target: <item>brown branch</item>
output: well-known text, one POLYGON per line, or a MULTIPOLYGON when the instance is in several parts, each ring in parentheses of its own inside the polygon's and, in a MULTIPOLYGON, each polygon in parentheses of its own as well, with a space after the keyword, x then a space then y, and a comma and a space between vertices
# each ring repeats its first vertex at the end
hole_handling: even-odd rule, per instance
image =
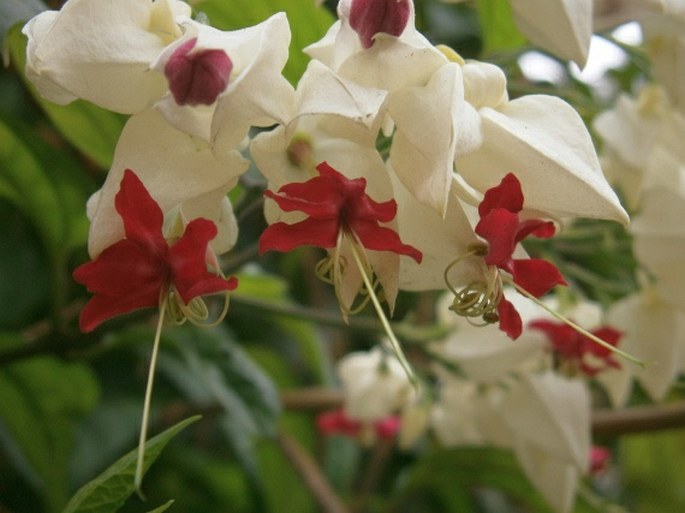
POLYGON ((302 478, 324 513, 349 513, 349 511, 342 501, 337 495, 312 456, 299 444, 295 438, 282 431, 277 438, 282 451, 302 478))
MULTIPOLYGON (((618 436, 644 432, 678 428, 685 428, 685 400, 679 402, 641 406, 612 410, 606 409, 594 411, 592 417, 592 431, 595 436, 618 436)), ((297 411, 308 410, 320 410, 333 409, 342 406, 344 397, 342 391, 331 389, 313 387, 282 392, 281 398, 284 409, 297 411)))
POLYGON ((601 410, 593 412, 592 429, 594 436, 614 436, 685 427, 685 400, 680 402, 634 407, 617 410, 601 410))
POLYGON ((334 409, 342 406, 343 400, 343 395, 342 391, 323 387, 314 387, 301 389, 285 391, 281 392, 281 401, 284 409, 297 411, 308 410, 321 410, 334 409))

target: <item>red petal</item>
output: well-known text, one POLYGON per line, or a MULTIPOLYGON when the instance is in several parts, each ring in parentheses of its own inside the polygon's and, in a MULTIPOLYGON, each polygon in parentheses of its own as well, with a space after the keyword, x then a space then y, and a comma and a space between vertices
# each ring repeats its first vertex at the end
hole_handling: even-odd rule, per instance
POLYGON ((362 426, 361 422, 350 418, 346 415, 343 409, 336 409, 336 410, 324 412, 318 415, 316 421, 318 429, 323 433, 327 435, 341 434, 346 436, 355 437, 360 433, 362 426))
POLYGON ((111 296, 122 296, 135 293, 138 288, 146 288, 156 283, 159 291, 168 276, 168 268, 163 258, 157 255, 147 253, 145 248, 130 240, 123 239, 108 247, 93 261, 85 263, 74 270, 73 276, 76 281, 86 286, 89 292, 111 296))
POLYGON ((237 280, 227 280, 209 272, 207 268, 207 261, 206 257, 208 244, 217 235, 217 229, 213 222, 206 219, 199 218, 192 221, 186 226, 183 236, 169 249, 169 262, 172 272, 172 281, 183 300, 186 304, 195 297, 227 290, 233 290, 237 284, 237 280))
POLYGON ((319 219, 309 218, 297 223, 289 224, 281 222, 275 223, 266 228, 259 239, 259 254, 272 250, 282 252, 286 252, 301 246, 313 246, 325 248, 331 248, 336 246, 340 227, 337 219, 319 219))
POLYGON ((511 272, 514 282, 531 294, 536 297, 540 297, 557 285, 567 285, 567 283, 556 266, 548 261, 541 259, 516 259, 511 262, 511 272))
MULTIPOLYGON (((592 331, 591 333, 601 339, 613 346, 617 347, 623 334, 623 333, 610 326, 603 326, 592 331)), ((588 351, 596 356, 613 356, 610 350, 598 344, 586 337, 584 337, 587 341, 587 347, 588 351)))
POLYGON ((503 208, 495 208, 482 217, 475 229, 476 233, 488 242, 488 252, 484 258, 486 264, 499 266, 509 270, 507 267, 512 257, 516 244, 516 236, 519 225, 519 215, 503 208))
POLYGON ((79 321, 81 331, 86 332, 90 332, 103 322, 117 315, 128 313, 142 308, 157 307, 159 303, 161 284, 144 286, 136 287, 134 291, 124 296, 116 296, 96 295, 91 298, 81 311, 79 321))
POLYGON ((264 191, 265 196, 274 200, 283 211, 300 211, 312 217, 322 219, 326 218, 339 217, 345 199, 342 195, 338 185, 333 181, 317 177, 303 183, 291 183, 284 186, 276 193, 269 190, 264 191))
POLYGON ((499 329, 507 334, 511 339, 515 340, 522 334, 522 321, 520 316, 514 305, 505 298, 502 297, 497 307, 499 319, 499 329))
POLYGON ((393 415, 381 419, 374 422, 374 428, 377 436, 382 439, 390 439, 395 437, 399 432, 401 428, 401 418, 393 415))
POLYGON ((524 199, 520 183, 514 174, 508 173, 502 180, 499 185, 491 188, 486 191, 483 199, 479 205, 479 215, 482 218, 494 209, 502 208, 514 213, 522 211, 524 199))
POLYGON ((126 238, 143 245, 150 253, 165 254, 168 247, 167 243, 162 234, 163 214, 157 202, 152 198, 142 182, 132 170, 126 169, 120 185, 120 189, 115 198, 115 207, 123 221, 126 238))
POLYGON ((520 223, 516 236, 516 241, 519 242, 529 235, 532 235, 539 238, 551 238, 555 233, 556 229, 554 223, 550 221, 545 221, 538 219, 529 219, 520 223))
POLYGON ((366 249, 380 251, 390 251, 394 253, 411 257, 419 264, 422 260, 422 253, 412 246, 402 243, 398 234, 393 230, 389 228, 380 226, 374 221, 358 219, 350 227, 357 236, 362 244, 366 249))
POLYGON ((378 222, 389 222, 395 218, 397 211, 397 205, 395 201, 391 200, 380 203, 375 201, 364 193, 362 196, 350 198, 346 211, 348 218, 357 218, 361 219, 374 220, 378 222))
POLYGON ((401 35, 409 21, 410 9, 408 0, 353 0, 350 11, 349 24, 358 34, 363 47, 369 49, 373 44, 375 35, 379 33, 386 33, 396 37, 401 35))

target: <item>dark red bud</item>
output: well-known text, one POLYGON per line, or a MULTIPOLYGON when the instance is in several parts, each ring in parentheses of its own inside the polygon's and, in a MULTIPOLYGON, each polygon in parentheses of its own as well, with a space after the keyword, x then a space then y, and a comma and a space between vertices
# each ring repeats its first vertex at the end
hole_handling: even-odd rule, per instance
POLYGON ((352 0, 349 21, 350 25, 358 34, 364 48, 369 49, 373 44, 375 35, 379 33, 385 33, 396 37, 401 35, 408 23, 410 12, 409 0, 352 0))
POLYGON ((215 49, 203 50, 191 53, 197 42, 197 38, 193 38, 177 48, 165 66, 164 71, 169 83, 169 88, 175 100, 178 105, 210 105, 215 102, 218 96, 226 89, 232 69, 232 62, 227 54, 222 50, 215 49))

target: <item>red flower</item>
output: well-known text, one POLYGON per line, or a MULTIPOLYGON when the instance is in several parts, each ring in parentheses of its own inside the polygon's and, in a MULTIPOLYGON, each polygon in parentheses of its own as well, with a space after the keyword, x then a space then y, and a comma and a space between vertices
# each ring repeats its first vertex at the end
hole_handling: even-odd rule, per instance
MULTIPOLYGON (((512 258, 516 245, 529 235, 544 238, 548 238, 554 235, 555 229, 553 222, 536 219, 521 220, 519 214, 523 208, 524 199, 519 180, 511 172, 504 177, 499 185, 487 190, 478 208, 480 219, 475 229, 476 233, 488 242, 487 252, 484 256, 485 263, 490 266, 494 266, 510 274, 514 283, 534 296, 539 298, 556 285, 565 285, 566 282, 556 266, 545 260, 536 258, 522 259, 512 258)), ((509 301, 502 296, 497 306, 500 326, 510 337, 515 339, 521 334, 522 326, 520 315, 509 301)))
POLYGON ((385 33, 397 37, 401 35, 407 25, 410 14, 410 5, 408 0, 353 0, 351 5, 349 19, 350 26, 356 31, 364 48, 368 50, 374 43, 374 36, 379 33, 385 33))
POLYGON ((353 438, 363 437, 365 433, 365 429, 372 428, 372 432, 380 439, 391 439, 395 437, 399 431, 401 426, 401 421, 399 417, 393 415, 382 418, 372 422, 367 425, 360 421, 349 417, 342 408, 325 412, 318 415, 316 420, 318 429, 323 433, 327 435, 341 435, 353 438))
POLYGON ((123 220, 125 238, 106 248, 97 258, 78 267, 73 274, 74 279, 85 286, 94 295, 81 311, 80 326, 82 331, 89 332, 106 320, 117 315, 148 307, 157 307, 171 288, 185 304, 198 296, 236 289, 237 283, 236 277, 224 279, 208 271, 206 260, 209 242, 217 235, 217 229, 213 222, 202 218, 195 219, 187 225, 181 238, 170 247, 162 233, 163 213, 134 172, 127 168, 122 179, 120 189, 115 198, 115 208, 123 220))
MULTIPOLYGON (((594 376, 599 372, 610 367, 620 368, 620 364, 609 349, 596 343, 586 336, 564 323, 541 319, 529 323, 530 328, 543 331, 550 340, 553 351, 565 362, 589 376, 594 376)), ((604 326, 591 331, 591 334, 605 341, 616 348, 623 333, 611 327, 604 326)))
POLYGON ((298 247, 307 245, 328 248, 336 247, 341 233, 356 237, 365 249, 380 251, 388 251, 409 256, 420 263, 422 258, 421 252, 409 245, 403 244, 395 231, 379 224, 389 222, 396 216, 397 207, 394 199, 381 203, 376 202, 365 193, 366 181, 363 177, 350 180, 323 161, 317 168, 319 175, 305 182, 285 184, 277 193, 267 190, 264 194, 276 202, 283 211, 300 211, 308 215, 308 219, 292 224, 278 222, 267 227, 260 238, 259 244, 260 254, 270 250, 286 252, 298 247))

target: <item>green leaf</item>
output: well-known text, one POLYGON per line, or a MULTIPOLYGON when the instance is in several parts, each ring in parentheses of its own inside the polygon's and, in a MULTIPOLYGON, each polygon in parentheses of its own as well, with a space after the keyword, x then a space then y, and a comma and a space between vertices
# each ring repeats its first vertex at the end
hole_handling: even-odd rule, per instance
POLYGON ((284 76, 293 84, 297 82, 305 70, 309 59, 301 50, 321 38, 333 22, 333 17, 325 8, 316 6, 314 0, 263 0, 259 2, 252 0, 233 0, 229 2, 222 0, 204 0, 195 4, 195 8, 208 16, 211 25, 222 30, 235 30, 260 23, 275 13, 283 11, 287 14, 292 30, 292 38, 290 46, 290 56, 284 70, 284 76))
MULTIPOLYGON (((322 341, 320 335, 311 322, 291 316, 268 314, 271 322, 267 323, 260 322, 266 314, 252 303, 249 309, 238 308, 241 327, 249 326, 258 330, 267 326, 272 329, 276 329, 278 333, 271 331, 262 334, 264 338, 278 338, 281 349, 289 342, 297 347, 287 349, 297 353, 307 371, 313 375, 320 384, 333 384, 333 377, 325 357, 325 345, 322 341), (250 318, 250 322, 243 322, 250 318)), ((268 304, 291 306, 296 304, 289 294, 289 284, 285 279, 279 276, 268 274, 237 274, 240 285, 231 296, 237 299, 258 300, 268 304)), ((246 338, 250 339, 260 336, 253 334, 247 334, 246 338)))
MULTIPOLYGON (((22 75, 25 83, 33 96, 62 136, 82 153, 103 168, 110 168, 116 144, 127 117, 103 109, 83 100, 77 100, 65 106, 57 105, 42 98, 31 82, 22 75)), ((20 27, 15 27, 7 33, 7 41, 12 59, 17 69, 25 69, 26 38, 20 31, 20 27)))
POLYGON ((526 39, 520 32, 515 24, 511 8, 508 0, 479 0, 478 5, 479 17, 480 17, 484 40, 484 53, 488 55, 499 52, 514 50, 520 48, 526 44, 526 39))
POLYGON ((78 421, 95 406, 99 392, 97 384, 89 368, 82 365, 64 363, 58 359, 45 357, 18 362, 0 369, 0 443, 13 462, 14 466, 43 498, 47 506, 46 511, 58 511, 68 500, 68 465, 73 445, 75 430, 78 421))
MULTIPOLYGON (((134 479, 138 450, 134 449, 115 463, 94 480, 85 485, 72 497, 63 513, 114 513, 122 506, 128 497, 132 495, 135 490, 134 479)), ((144 468, 146 472, 171 439, 187 426, 199 420, 199 415, 182 421, 147 441, 145 445, 144 468)), ((152 513, 163 511, 169 507, 172 501, 153 511, 152 513)))
POLYGON ((0 115, 0 165, 4 171, 0 177, 0 193, 22 210, 40 232, 47 249, 57 254, 66 254, 76 248, 84 246, 87 239, 88 225, 84 206, 93 187, 78 163, 66 154, 47 144, 32 130, 26 125, 17 120, 0 115))
POLYGON ((166 503, 155 509, 147 513, 162 513, 162 512, 167 510, 174 502, 174 500, 171 500, 166 503))
POLYGON ((186 327, 165 332, 163 343, 164 350, 159 356, 159 371, 179 387, 186 397, 196 404, 203 407, 212 406, 220 408, 222 412, 218 419, 218 425, 254 484, 259 482, 253 444, 258 436, 273 436, 280 413, 280 400, 278 392, 270 379, 226 333, 217 329, 211 330, 186 327))
POLYGON ((0 42, 2 42, 8 30, 17 23, 26 21, 48 8, 41 0, 2 0, 0 3, 0 42))
MULTIPOLYGON (((50 271, 43 246, 30 223, 16 208, 0 197, 0 248, 12 248, 12 250, 0 251, 0 306, 0 330, 20 329, 37 320, 43 315, 49 302, 49 292, 45 285, 45 277, 50 271)), ((4 348, 4 344, 0 343, 0 347, 4 348)))

